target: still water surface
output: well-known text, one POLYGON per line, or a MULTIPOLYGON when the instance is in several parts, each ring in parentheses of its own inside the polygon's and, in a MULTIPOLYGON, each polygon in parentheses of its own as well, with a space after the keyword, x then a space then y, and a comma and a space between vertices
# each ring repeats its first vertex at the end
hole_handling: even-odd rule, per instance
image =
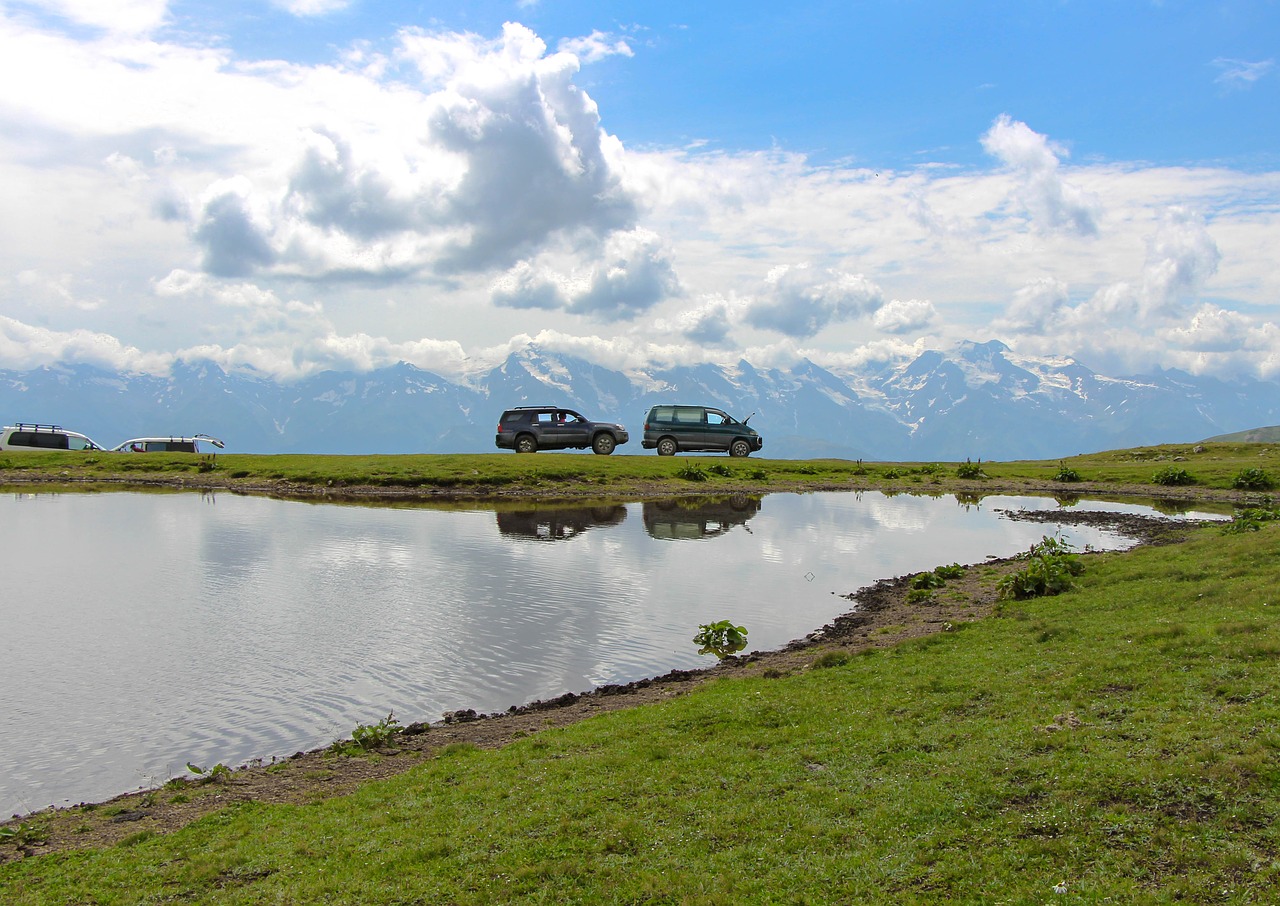
MULTIPOLYGON (((843 595, 871 582, 955 561, 969 563, 1026 549, 1052 527, 1002 518, 999 508, 1056 508, 1051 499, 989 497, 976 506, 954 499, 837 492, 736 499, 697 507, 656 503, 501 512, 321 505, 223 494, 10 493, 0 498, 4 590, 0 605, 0 815, 108 797, 184 774, 186 763, 231 765, 323 746, 393 712, 400 722, 431 721, 456 708, 486 711, 710 663, 690 640, 698 624, 726 618, 749 627, 751 649, 778 648, 851 609, 843 595)), ((1095 529, 1071 527, 1062 534, 1077 547, 1124 547, 1128 541, 1095 529)), ((1084 503, 1077 507, 1151 513, 1145 506, 1084 503)))

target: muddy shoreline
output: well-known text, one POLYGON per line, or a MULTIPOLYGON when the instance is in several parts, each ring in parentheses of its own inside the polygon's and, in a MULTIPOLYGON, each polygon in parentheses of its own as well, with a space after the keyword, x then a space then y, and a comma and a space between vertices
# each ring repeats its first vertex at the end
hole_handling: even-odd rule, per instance
MULTIPOLYGON (((697 670, 676 670, 664 675, 513 706, 502 712, 454 711, 437 722, 408 724, 384 746, 361 756, 339 755, 330 748, 301 752, 283 760, 242 765, 213 779, 173 780, 160 788, 127 793, 102 803, 45 809, 0 824, 16 832, 12 839, 0 839, 0 862, 68 849, 110 846, 141 833, 165 834, 235 802, 308 803, 348 793, 364 782, 401 773, 424 761, 446 746, 461 744, 490 748, 602 713, 662 701, 685 693, 700 683, 726 677, 779 677, 810 668, 818 658, 837 658, 939 632, 988 616, 997 604, 996 581, 1018 563, 1007 558, 971 565, 961 578, 948 582, 948 595, 925 604, 906 602, 912 576, 886 578, 844 595, 851 609, 830 623, 776 650, 749 652, 697 670)), ((1164 544, 1178 541, 1199 523, 1112 512, 1061 510, 1002 510, 1007 518, 1044 522, 1049 535, 1053 525, 1088 524, 1134 538, 1137 544, 1164 544)), ((197 487, 185 480, 165 486, 189 490, 219 490, 310 499, 334 500, 324 489, 197 487)), ((363 494, 343 488, 341 499, 438 499, 435 494, 400 493, 400 489, 371 489, 363 494)), ((1026 486, 997 488, 981 482, 981 495, 1037 493, 1026 486)), ((538 494, 505 493, 496 499, 508 501, 548 500, 546 488, 538 494)), ((1109 487, 1105 495, 1153 499, 1149 487, 1122 496, 1109 487)), ((492 503, 495 499, 453 494, 452 502, 492 503)), ((962 495, 969 491, 950 481, 943 493, 962 495)), ((803 490, 856 490, 844 485, 838 488, 806 486, 803 490)), ((672 497, 671 488, 654 489, 653 497, 672 497)), ((1173 499, 1208 502, 1202 493, 1173 499)), ((915 485, 902 492, 934 493, 915 485)), ((774 486, 757 493, 777 493, 783 489, 774 486)), ((558 499, 586 499, 589 494, 558 499)))
POLYGON ((490 505, 536 502, 545 503, 593 501, 640 502, 649 500, 736 494, 759 496, 780 493, 803 493, 827 491, 900 493, 939 496, 953 495, 962 501, 1000 495, 1038 495, 1065 501, 1080 499, 1190 504, 1256 505, 1268 495, 1253 492, 1195 486, 1156 487, 1148 484, 1122 484, 1103 482, 1064 483, 1048 480, 1022 479, 965 479, 897 480, 854 478, 846 480, 803 479, 799 478, 764 481, 735 480, 714 485, 680 484, 669 481, 627 481, 616 488, 569 482, 559 486, 482 485, 438 487, 318 484, 285 480, 234 479, 212 473, 200 474, 98 477, 31 475, 12 469, 0 469, 0 488, 58 491, 187 491, 252 495, 300 501, 361 504, 490 505))

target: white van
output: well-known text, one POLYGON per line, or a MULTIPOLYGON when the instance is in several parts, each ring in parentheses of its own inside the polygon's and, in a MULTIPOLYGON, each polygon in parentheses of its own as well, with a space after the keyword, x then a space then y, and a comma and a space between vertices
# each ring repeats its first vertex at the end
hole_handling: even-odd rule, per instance
POLYGON ((197 453, 205 452, 201 445, 205 444, 220 449, 224 448, 224 443, 218 439, 205 434, 197 434, 190 436, 146 437, 130 439, 112 448, 110 452, 174 452, 197 453))
POLYGON ((80 451, 94 451, 104 449, 85 435, 54 425, 46 425, 19 423, 13 426, 6 426, 0 430, 0 451, 44 451, 57 450, 80 451))

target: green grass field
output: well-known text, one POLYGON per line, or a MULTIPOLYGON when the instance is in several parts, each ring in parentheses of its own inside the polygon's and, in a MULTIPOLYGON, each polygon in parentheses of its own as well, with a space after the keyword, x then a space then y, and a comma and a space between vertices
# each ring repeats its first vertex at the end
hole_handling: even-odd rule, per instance
MULTIPOLYGON (((403 775, 367 784, 352 795, 304 806, 243 805, 225 809, 169 836, 138 834, 112 849, 48 854, 0 865, 0 902, 11 904, 216 903, 220 904, 755 903, 1268 903, 1280 886, 1280 523, 1260 520, 1235 533, 1209 526, 1181 544, 1086 556, 1075 588, 1059 596, 1004 602, 996 616, 919 640, 786 675, 718 680, 662 704, 601 715, 564 729, 542 731, 497 751, 455 747, 403 775)), ((609 482, 681 465, 652 457, 442 457, 429 471, 460 476, 487 464, 520 482, 560 466, 609 482)), ((1177 454, 1124 451, 1058 462, 981 465, 992 478, 1044 478, 1066 464, 1095 482, 1140 483, 1177 454)), ((1178 461, 1205 487, 1230 487, 1235 475, 1267 459, 1246 445, 1178 461)), ((332 477, 345 458, 263 457, 263 468, 332 477)), ((698 459, 735 469, 843 471, 858 464, 698 459)), ((394 467, 380 458, 353 458, 343 476, 368 476, 394 467)), ((910 464, 860 466, 931 477, 910 464)), ((237 468, 254 457, 219 457, 219 467, 237 468)), ((39 816, 21 832, 39 838, 39 816)))
POLYGON ((844 460, 789 460, 698 455, 664 458, 649 454, 601 456, 571 453, 516 454, 512 453, 339 456, 324 455, 0 453, 0 484, 6 480, 149 482, 189 478, 236 488, 284 483, 297 486, 336 489, 363 487, 502 494, 515 488, 551 495, 570 488, 577 494, 585 487, 604 496, 669 489, 675 492, 729 490, 739 486, 787 489, 797 485, 940 487, 967 476, 972 484, 1046 482, 1062 488, 1150 485, 1154 488, 1180 486, 1227 490, 1243 472, 1258 471, 1274 486, 1280 483, 1280 444, 1225 443, 1200 445, 1166 445, 1075 456, 1063 460, 965 463, 875 463, 844 460), (1179 480, 1156 481, 1161 474, 1179 480))

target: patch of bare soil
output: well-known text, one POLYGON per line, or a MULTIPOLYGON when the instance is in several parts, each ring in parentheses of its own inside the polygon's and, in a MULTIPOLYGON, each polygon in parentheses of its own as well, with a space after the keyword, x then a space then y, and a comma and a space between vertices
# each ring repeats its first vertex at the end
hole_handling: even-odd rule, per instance
MULTIPOLYGON (((562 727, 601 713, 648 704, 685 694, 700 684, 727 677, 782 676, 810 669, 818 658, 890 646, 987 617, 996 605, 998 579, 1018 565, 1017 559, 992 560, 968 567, 925 602, 908 603, 912 576, 884 579, 844 596, 852 603, 849 611, 824 627, 777 650, 730 657, 703 670, 680 671, 623 685, 613 685, 515 707, 500 713, 453 712, 437 723, 408 725, 383 746, 359 756, 337 754, 330 749, 300 753, 273 764, 247 764, 214 779, 173 781, 158 789, 119 796, 107 802, 46 810, 0 824, 0 862, 69 849, 108 847, 140 833, 166 834, 230 804, 248 801, 267 803, 309 803, 348 793, 365 782, 398 774, 427 760, 447 745, 466 744, 492 749, 550 728, 562 727)), ((1007 511, 1011 518, 1060 523, 1086 522, 1131 536, 1141 543, 1171 543, 1188 534, 1191 525, 1120 513, 1057 511, 1007 511)))

